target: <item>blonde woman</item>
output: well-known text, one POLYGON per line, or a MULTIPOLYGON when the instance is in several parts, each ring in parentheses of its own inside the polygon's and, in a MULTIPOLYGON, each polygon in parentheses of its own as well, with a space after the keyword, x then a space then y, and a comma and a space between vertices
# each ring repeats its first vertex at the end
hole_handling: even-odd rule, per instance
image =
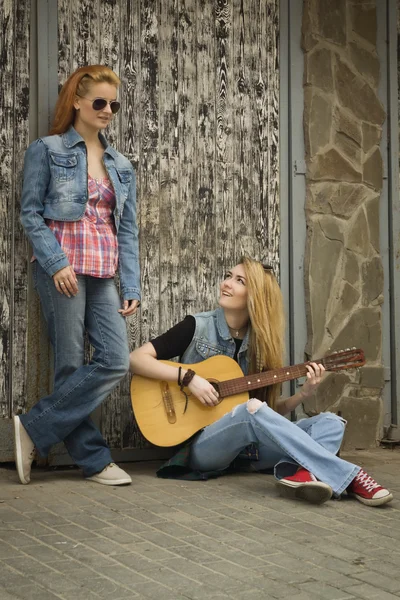
MULTIPOLYGON (((263 401, 253 398, 199 432, 187 447, 157 472, 159 477, 182 477, 190 479, 205 479, 241 469, 247 463, 247 470, 261 471, 273 469, 282 494, 320 503, 345 491, 367 505, 375 506, 387 503, 392 499, 392 493, 380 486, 359 467, 336 456, 342 442, 345 422, 335 414, 326 413, 294 423, 283 416, 293 410, 316 389, 324 372, 324 365, 313 363, 308 367, 307 381, 300 392, 286 399, 279 397, 279 385, 263 389, 263 401)), ((218 393, 208 381, 189 370, 159 362, 178 356, 183 364, 194 364, 216 354, 228 355, 237 361, 245 374, 282 367, 284 322, 282 296, 272 269, 246 257, 225 276, 220 286, 219 307, 215 310, 187 317, 167 332, 131 353, 130 364, 133 372, 144 376, 166 381, 179 381, 186 385, 191 394, 189 401, 198 401, 211 408, 218 402, 218 393)))

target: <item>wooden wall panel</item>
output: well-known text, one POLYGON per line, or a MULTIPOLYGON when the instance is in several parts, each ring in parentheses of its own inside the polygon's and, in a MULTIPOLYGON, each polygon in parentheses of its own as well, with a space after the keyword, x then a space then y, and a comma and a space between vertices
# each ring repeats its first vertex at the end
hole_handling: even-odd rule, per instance
POLYGON ((12 173, 14 184, 13 188, 12 217, 13 244, 12 251, 11 276, 13 316, 12 321, 13 332, 12 341, 12 388, 11 393, 13 414, 20 412, 25 407, 26 397, 27 331, 27 283, 28 279, 27 266, 27 245, 20 220, 20 199, 22 188, 22 179, 23 161, 24 153, 29 142, 29 82, 30 78, 29 67, 29 44, 30 4, 26 1, 14 3, 15 15, 15 33, 14 42, 16 71, 14 81, 14 111, 13 162, 12 173))
POLYGON ((179 262, 180 302, 178 308, 181 318, 188 314, 192 314, 197 310, 198 300, 197 295, 200 291, 200 268, 198 250, 202 243, 199 237, 199 231, 203 230, 200 213, 202 200, 198 185, 200 170, 196 159, 197 153, 197 143, 196 136, 198 128, 201 127, 198 109, 198 76, 203 80, 203 73, 197 71, 196 50, 199 54, 202 50, 200 38, 196 38, 196 31, 204 27, 208 28, 210 42, 212 46, 210 23, 207 17, 207 10, 208 4, 204 3, 201 20, 198 15, 196 4, 192 1, 186 0, 181 6, 180 15, 179 38, 179 111, 178 136, 179 150, 179 191, 180 197, 179 232, 179 262))
POLYGON ((191 193, 191 215, 186 234, 193 242, 188 246, 188 254, 187 258, 192 285, 191 295, 192 301, 185 312, 193 313, 200 310, 207 310, 213 308, 217 291, 217 277, 221 248, 226 242, 224 221, 217 212, 217 207, 225 195, 216 174, 221 170, 218 153, 218 145, 221 135, 221 129, 217 120, 221 114, 221 105, 220 98, 225 96, 225 84, 226 74, 224 69, 220 70, 220 61, 217 52, 217 32, 220 28, 219 21, 222 16, 218 6, 206 1, 202 7, 202 19, 196 11, 192 2, 192 21, 196 24, 196 28, 192 28, 192 65, 190 71, 193 81, 188 80, 186 93, 187 117, 196 127, 190 136, 185 135, 188 153, 186 160, 193 170, 195 187, 191 193), (196 89, 197 110, 193 116, 193 110, 196 106, 192 99, 192 88, 196 89), (192 149, 191 136, 195 140, 195 155, 192 149), (223 90, 221 95, 219 91, 221 85, 223 90), (193 246, 197 254, 193 255, 193 246))
POLYGON ((1 337, 0 358, 0 418, 8 418, 25 407, 26 330, 27 290, 27 267, 26 244, 19 221, 19 202, 23 154, 28 142, 29 80, 29 34, 30 2, 26 0, 16 3, 11 0, 4 0, 0 4, 0 54, 2 61, 0 72, 0 87, 2 91, 0 95, 0 191, 0 333, 1 337))
MULTIPOLYGON (((215 307, 218 284, 224 272, 245 252, 279 265, 279 200, 278 177, 279 27, 278 0, 251 2, 235 0, 99 0, 95 3, 84 0, 59 0, 59 83, 80 64, 103 62, 116 70, 123 82, 121 92, 122 110, 112 127, 109 138, 134 163, 137 173, 138 215, 140 231, 143 302, 140 315, 127 321, 132 348, 164 330, 187 314, 215 307)), ((127 379, 102 407, 102 430, 114 448, 146 447, 133 421, 129 399, 129 383, 127 379)))

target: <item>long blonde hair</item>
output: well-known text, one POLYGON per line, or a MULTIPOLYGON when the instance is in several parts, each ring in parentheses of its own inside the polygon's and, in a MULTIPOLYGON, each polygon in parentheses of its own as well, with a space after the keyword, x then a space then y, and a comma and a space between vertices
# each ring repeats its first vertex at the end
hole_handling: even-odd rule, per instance
POLYGON ((109 67, 102 65, 92 65, 78 68, 73 74, 71 74, 62 87, 57 100, 53 122, 49 135, 53 135, 65 133, 74 122, 76 113, 74 106, 76 96, 86 96, 92 83, 108 83, 117 87, 122 83, 119 78, 109 67))
MULTIPOLYGON (((244 267, 248 292, 247 306, 251 325, 249 345, 250 373, 279 368, 283 366, 285 320, 282 293, 272 269, 266 269, 260 262, 245 256, 239 261, 244 267)), ((271 408, 275 409, 276 401, 280 393, 280 384, 265 388, 263 397, 271 408)))

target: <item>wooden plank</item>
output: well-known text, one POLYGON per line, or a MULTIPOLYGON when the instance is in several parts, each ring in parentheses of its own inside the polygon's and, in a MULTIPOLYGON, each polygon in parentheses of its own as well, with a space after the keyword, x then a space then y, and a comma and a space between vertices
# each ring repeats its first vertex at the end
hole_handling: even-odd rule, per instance
MULTIPOLYGON (((216 304, 216 283, 219 278, 218 269, 224 244, 227 240, 224 223, 220 218, 221 214, 217 209, 222 199, 217 196, 222 192, 215 171, 221 172, 220 166, 216 167, 218 152, 216 148, 221 140, 218 116, 224 129, 225 110, 221 110, 221 104, 225 104, 226 94, 226 64, 221 70, 217 54, 220 47, 218 37, 224 17, 224 8, 219 9, 219 2, 206 2, 201 9, 197 6, 197 73, 188 65, 188 91, 195 86, 196 92, 196 111, 197 127, 195 132, 196 140, 196 161, 191 160, 189 147, 188 158, 192 164, 196 185, 196 204, 191 209, 193 222, 197 222, 197 261, 195 270, 191 269, 190 276, 196 280, 194 308, 196 312, 214 308, 216 304), (195 77, 194 81, 190 83, 190 77, 195 77)), ((193 118, 188 114, 188 120, 193 118)))
MULTIPOLYGON (((125 30, 122 67, 127 85, 128 98, 126 107, 129 123, 125 136, 124 147, 136 168, 137 184, 137 206, 140 241, 142 288, 142 306, 140 310, 140 325, 137 317, 129 319, 128 328, 131 348, 158 334, 159 330, 159 159, 158 137, 159 121, 159 94, 158 90, 159 72, 158 66, 159 58, 159 3, 155 0, 151 2, 126 2, 125 30)), ((133 418, 127 381, 122 386, 121 412, 122 448, 145 448, 150 446, 141 435, 133 418)))
POLYGON ((0 332, 2 343, 0 349, 0 417, 11 417, 11 401, 12 347, 11 330, 12 326, 11 285, 10 268, 12 257, 12 207, 14 198, 13 177, 13 169, 14 151, 13 147, 14 133, 14 74, 16 69, 14 41, 15 19, 12 0, 4 0, 0 5, 0 24, 1 28, 0 43, 0 54, 2 58, 2 65, 0 71, 0 86, 2 91, 0 98, 0 187, 2 191, 0 199, 0 294, 1 301, 0 308, 0 332))
POLYGON ((251 190, 249 201, 253 206, 254 214, 248 226, 252 238, 248 237, 246 252, 255 258, 259 258, 261 249, 269 251, 267 234, 266 219, 268 212, 266 193, 268 183, 266 179, 268 171, 266 165, 268 154, 268 140, 266 135, 267 111, 266 71, 265 50, 267 43, 265 39, 266 17, 265 2, 258 2, 250 6, 247 16, 250 27, 248 34, 249 48, 246 54, 249 77, 249 87, 251 132, 250 143, 251 143, 247 176, 250 182, 251 190), (267 215, 263 214, 266 209, 267 215))
POLYGON ((170 2, 160 2, 160 11, 159 46, 160 62, 159 85, 159 96, 161 100, 159 109, 160 129, 160 202, 159 221, 160 225, 159 236, 160 258, 160 329, 164 331, 177 322, 180 317, 179 282, 179 244, 180 232, 179 225, 181 210, 178 181, 179 157, 179 144, 178 131, 179 107, 182 101, 178 87, 178 54, 179 18, 184 19, 183 14, 179 15, 179 11, 184 9, 184 4, 180 7, 180 0, 170 0, 170 2))
MULTIPOLYGON (((73 0, 72 5, 71 59, 72 59, 70 67, 71 73, 80 66, 95 64, 99 64, 100 49, 100 24, 99 20, 98 3, 91 0, 73 0)), ((104 23, 101 23, 101 27, 103 27, 104 23)))
POLYGON ((197 247, 199 242, 198 227, 199 213, 199 201, 197 171, 197 145, 196 141, 198 113, 196 105, 197 87, 196 43, 198 52, 201 51, 199 40, 195 38, 195 30, 202 26, 202 10, 204 10, 203 17, 207 22, 207 11, 208 3, 204 3, 201 8, 192 0, 182 2, 181 16, 179 24, 179 81, 180 110, 178 126, 179 150, 179 185, 181 210, 178 219, 180 250, 180 306, 181 316, 194 313, 202 310, 199 303, 198 290, 198 264, 197 247))
MULTIPOLYGON (((119 76, 120 64, 121 40, 120 0, 98 0, 98 25, 101 32, 101 39, 97 40, 98 46, 99 64, 107 65, 119 76)), ((101 407, 101 430, 110 448, 121 448, 121 403, 129 388, 128 382, 122 381, 111 393, 101 407)), ((112 119, 105 133, 109 144, 119 149, 121 112, 112 119)), ((117 277, 117 284, 119 287, 119 281, 117 277)))
POLYGON ((140 101, 136 109, 140 114, 142 120, 141 141, 141 148, 140 201, 141 205, 140 216, 140 238, 142 277, 142 289, 143 297, 141 314, 142 320, 141 341, 146 341, 160 332, 159 310, 160 304, 159 273, 160 256, 159 247, 159 93, 159 25, 158 21, 159 9, 159 0, 147 0, 140 3, 140 22, 141 30, 140 48, 141 92, 140 101))
POLYGON ((124 126, 120 129, 121 141, 121 150, 132 163, 136 170, 137 178, 137 191, 140 186, 140 179, 138 174, 141 127, 141 115, 137 109, 140 99, 140 82, 139 78, 140 64, 140 2, 133 0, 127 0, 121 4, 121 22, 122 40, 120 73, 122 81, 121 110, 124 120, 124 126))
POLYGON ((233 52, 234 34, 233 29, 234 5, 232 0, 225 0, 221 2, 216 2, 215 60, 216 104, 216 192, 216 236, 217 244, 215 253, 217 258, 217 283, 219 283, 227 269, 232 267, 237 260, 236 255, 236 234, 235 230, 236 212, 234 190, 234 150, 233 107, 235 79, 234 75, 233 52))
MULTIPOLYGON (((121 21, 121 0, 99 0, 98 13, 98 26, 101 33, 99 41, 99 56, 98 63, 109 66, 119 77, 120 71, 121 35, 121 29, 124 25, 121 21)), ((120 132, 122 114, 121 112, 115 117, 107 128, 106 135, 110 144, 114 146, 119 150, 120 132)), ((118 93, 121 95, 122 90, 118 93)))
MULTIPOLYGON (((122 81, 122 91, 121 95, 123 120, 124 126, 120 128, 121 150, 133 164, 136 171, 137 193, 137 204, 138 222, 140 222, 140 180, 139 161, 141 114, 137 109, 140 101, 140 82, 138 77, 140 68, 140 3, 133 0, 128 0, 121 3, 121 31, 123 31, 121 49, 121 65, 120 69, 122 81)), ((148 444, 141 435, 135 422, 133 416, 130 398, 130 377, 127 377, 121 385, 120 414, 121 445, 122 449, 147 447, 148 444)), ((139 344, 140 336, 140 313, 127 319, 129 345, 132 351, 139 344)))
POLYGON ((251 11, 252 3, 248 3, 243 0, 234 0, 234 60, 236 84, 234 95, 235 111, 234 134, 234 168, 235 172, 234 183, 235 211, 235 254, 238 258, 245 253, 254 255, 254 229, 253 225, 257 214, 257 200, 254 196, 253 181, 253 171, 255 167, 253 163, 252 114, 253 108, 251 94, 253 71, 253 40, 254 24, 252 20, 253 16, 251 11))
POLYGON ((73 15, 72 3, 68 0, 58 0, 58 63, 59 89, 61 86, 72 72, 73 66, 72 68, 73 60, 72 62, 73 42, 74 40, 72 23, 73 15))
MULTIPOLYGON (((267 154, 267 164, 268 176, 266 177, 267 187, 265 191, 266 203, 268 210, 267 224, 268 234, 269 261, 273 264, 276 273, 279 279, 280 259, 279 251, 280 237, 280 226, 279 161, 279 4, 278 0, 268 0, 267 4, 266 29, 267 51, 266 58, 267 80, 266 84, 268 95, 267 108, 268 112, 266 130, 267 154)), ((260 257, 266 258, 265 254, 260 257)))
POLYGON ((27 354, 27 282, 28 278, 27 267, 26 242, 20 220, 20 200, 22 188, 23 159, 25 150, 29 143, 29 87, 30 75, 29 71, 30 13, 30 0, 15 3, 15 22, 14 45, 16 71, 14 93, 14 117, 13 130, 19 134, 13 136, 14 143, 13 154, 13 167, 12 172, 14 184, 13 188, 12 217, 13 243, 11 268, 14 275, 12 284, 13 288, 12 301, 13 307, 12 332, 12 350, 11 354, 12 366, 12 410, 13 414, 20 412, 26 407, 26 376, 27 354))

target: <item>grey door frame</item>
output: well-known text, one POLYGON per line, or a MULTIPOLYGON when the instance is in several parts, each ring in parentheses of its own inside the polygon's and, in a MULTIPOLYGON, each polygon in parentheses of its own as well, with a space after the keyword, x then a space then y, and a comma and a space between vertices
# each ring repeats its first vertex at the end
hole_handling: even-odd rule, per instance
MULTIPOLYGON (((303 118, 304 96, 303 87, 304 57, 301 46, 303 3, 289 0, 281 0, 280 27, 281 50, 280 55, 280 163, 281 231, 281 286, 287 310, 286 344, 287 352, 287 363, 293 364, 304 362, 304 355, 307 339, 307 331, 304 286, 304 259, 306 240, 306 225, 304 208, 306 193, 303 118)), ((295 380, 284 385, 283 394, 295 394, 301 382, 295 380)))
POLYGON ((383 393, 383 427, 385 436, 400 437, 398 429, 400 409, 400 379, 397 374, 400 352, 400 213, 399 190, 399 114, 398 101, 397 10, 397 0, 387 0, 377 13, 377 50, 381 68, 381 75, 379 89, 379 96, 388 116, 383 127, 381 146, 384 173, 380 207, 380 235, 381 245, 380 252, 382 259, 384 274, 384 302, 382 308, 382 360, 384 367, 385 386, 383 393))

